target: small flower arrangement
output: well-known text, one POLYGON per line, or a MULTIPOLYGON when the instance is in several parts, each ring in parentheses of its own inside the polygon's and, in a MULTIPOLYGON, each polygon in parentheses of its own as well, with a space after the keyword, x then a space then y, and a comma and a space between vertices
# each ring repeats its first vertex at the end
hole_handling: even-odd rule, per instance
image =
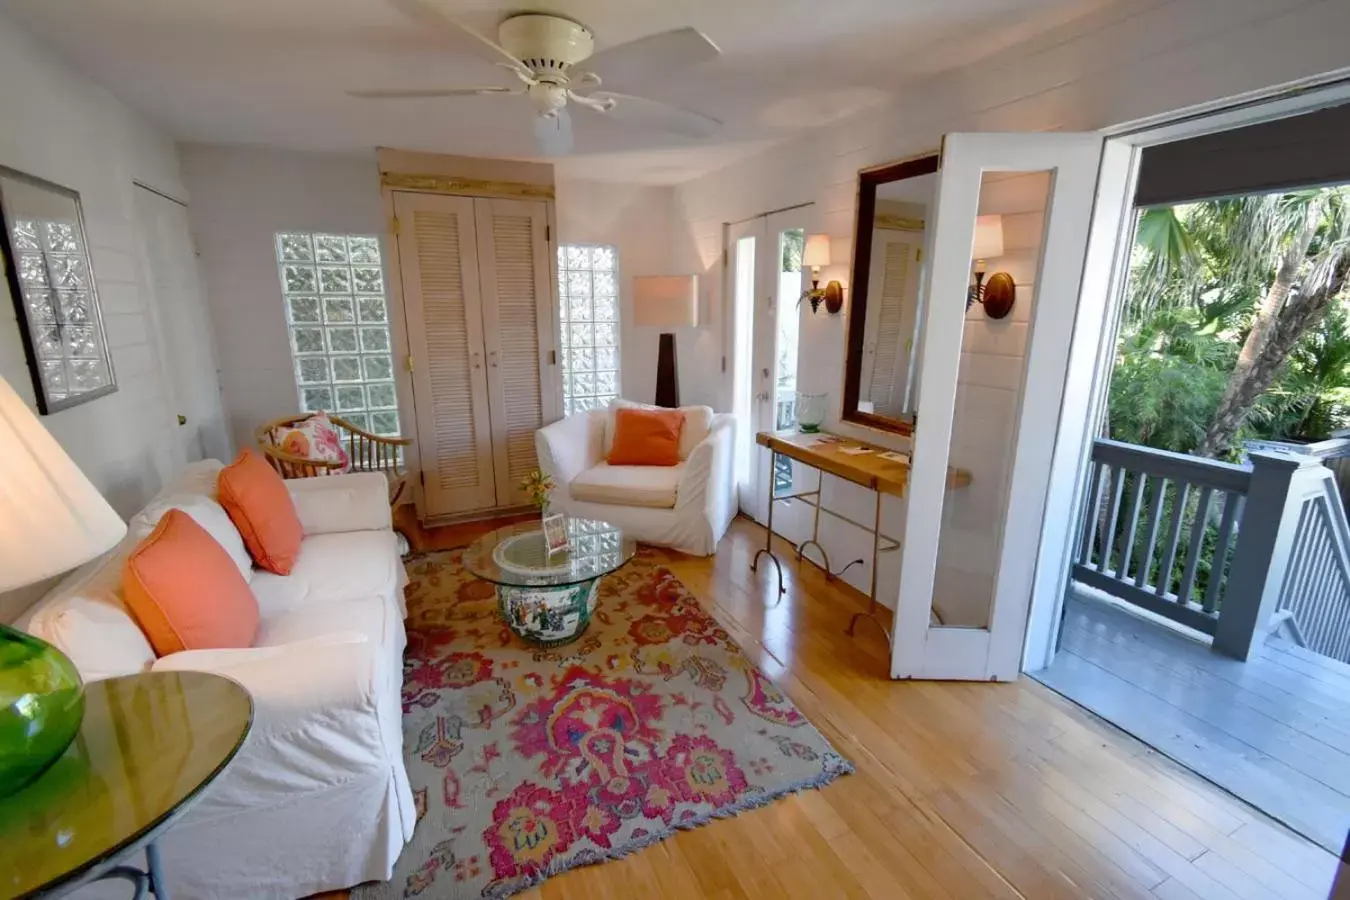
POLYGON ((529 473, 521 482, 521 486, 528 494, 531 502, 543 513, 548 507, 550 494, 556 486, 552 478, 537 468, 529 473))

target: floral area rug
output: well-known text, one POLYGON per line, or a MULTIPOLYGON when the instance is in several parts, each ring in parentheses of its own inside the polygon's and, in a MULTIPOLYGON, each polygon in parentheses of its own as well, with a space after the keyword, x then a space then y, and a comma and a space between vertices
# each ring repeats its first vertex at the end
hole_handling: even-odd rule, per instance
POLYGON ((574 643, 549 650, 529 648, 499 621, 493 587, 460 568, 457 551, 430 553, 409 563, 409 616, 404 691, 405 752, 417 806, 418 826, 389 883, 364 886, 353 893, 355 899, 506 897, 565 870, 616 858, 717 817, 730 816, 800 789, 819 787, 853 770, 668 570, 656 565, 647 552, 602 582, 590 629, 574 643))

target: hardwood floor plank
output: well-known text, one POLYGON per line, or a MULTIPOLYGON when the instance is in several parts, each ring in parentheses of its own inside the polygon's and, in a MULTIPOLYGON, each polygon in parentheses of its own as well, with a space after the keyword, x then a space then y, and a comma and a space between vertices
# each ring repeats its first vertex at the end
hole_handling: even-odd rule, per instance
MULTIPOLYGON (((700 559, 657 550, 661 559, 858 771, 820 790, 805 791, 737 816, 686 831, 617 861, 565 873, 519 896, 531 900, 650 898, 657 900, 839 897, 896 900, 1075 900, 1088 897, 1132 900, 1243 900, 1259 887, 1273 900, 1323 900, 1336 859, 1031 679, 1001 686, 888 680, 888 649, 880 635, 864 629, 855 639, 843 633, 851 615, 867 605, 862 595, 808 563, 796 564, 786 543, 778 546, 788 592, 779 604, 772 568, 751 574, 749 564, 765 532, 738 519, 714 558, 700 559)), ((461 546, 492 525, 470 523, 425 532, 399 520, 418 548, 461 546)))

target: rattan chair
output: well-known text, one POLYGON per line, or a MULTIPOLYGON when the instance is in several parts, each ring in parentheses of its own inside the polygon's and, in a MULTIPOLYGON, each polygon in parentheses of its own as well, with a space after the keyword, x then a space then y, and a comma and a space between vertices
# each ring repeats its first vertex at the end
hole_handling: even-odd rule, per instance
MULTIPOLYGON (((411 438, 378 436, 355 426, 338 416, 329 414, 328 418, 337 429, 347 451, 353 472, 382 472, 390 479, 390 505, 397 503, 406 485, 406 474, 399 450, 412 444, 411 438)), ((269 463, 286 479, 294 479, 323 476, 341 469, 341 463, 308 459, 285 452, 274 442, 273 435, 276 428, 294 426, 313 415, 307 413, 282 418, 263 424, 256 429, 255 436, 259 448, 269 463)))

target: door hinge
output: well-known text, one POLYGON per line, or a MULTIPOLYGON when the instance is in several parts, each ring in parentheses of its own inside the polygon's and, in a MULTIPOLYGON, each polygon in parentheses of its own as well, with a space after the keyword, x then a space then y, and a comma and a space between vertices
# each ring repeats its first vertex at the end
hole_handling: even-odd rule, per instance
POLYGON ((410 373, 414 371, 415 367, 415 363, 413 355, 409 354, 406 358, 405 362, 406 370, 410 373))
POLYGON ((557 350, 550 350, 549 355, 549 361, 550 365, 557 365, 557 350))
POLYGON ((425 487, 425 470, 419 470, 419 483, 421 487, 425 487))
POLYGON ((546 236, 546 242, 551 242, 551 228, 550 224, 545 226, 546 236))
POLYGON ((724 374, 727 370, 727 359, 725 355, 721 357, 721 370, 724 374))
POLYGON ((923 254, 922 248, 916 248, 916 262, 922 262, 923 254))
POLYGON ((400 234, 401 227, 399 218, 395 216, 390 218, 390 229, 392 234, 396 236, 400 234))

